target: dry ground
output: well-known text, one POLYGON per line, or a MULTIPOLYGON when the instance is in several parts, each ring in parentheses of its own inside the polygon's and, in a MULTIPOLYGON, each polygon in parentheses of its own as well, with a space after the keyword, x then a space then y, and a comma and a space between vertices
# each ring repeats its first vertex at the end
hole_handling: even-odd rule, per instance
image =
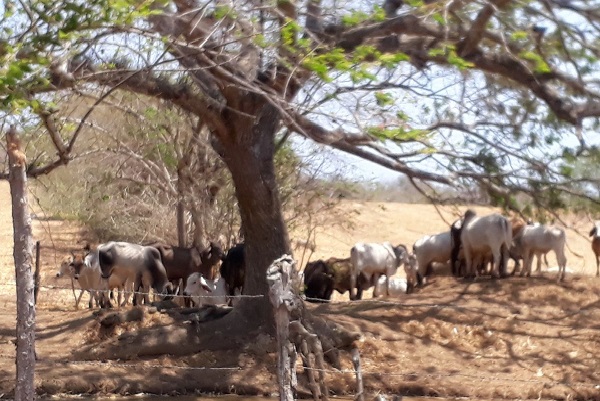
MULTIPOLYGON (((553 273, 546 273, 531 279, 512 278, 494 281, 466 282, 447 277, 434 278, 421 292, 399 299, 346 303, 347 296, 337 296, 332 304, 308 306, 315 312, 365 334, 360 346, 367 390, 372 392, 510 399, 600 399, 600 279, 581 274, 595 272, 595 265, 585 233, 590 230, 590 221, 566 221, 583 232, 568 231, 568 266, 578 275, 569 275, 565 283, 557 284, 553 273)), ((35 219, 34 224, 35 237, 42 242, 42 288, 37 309, 37 354, 36 383, 40 394, 73 393, 190 393, 196 391, 269 395, 276 391, 274 368, 276 361, 274 340, 264 335, 244 344, 223 344, 222 350, 202 351, 187 355, 160 354, 154 355, 126 354, 133 334, 154 326, 168 327, 178 323, 164 314, 147 315, 144 323, 131 323, 109 336, 99 336, 97 320, 88 309, 75 310, 71 291, 52 287, 69 287, 69 281, 58 281, 53 277, 61 259, 72 249, 77 249, 85 233, 74 223, 35 219), (106 350, 119 354, 119 359, 107 359, 106 350)), ((318 232, 316 253, 310 257, 346 256, 355 241, 385 241, 409 244, 424 234, 443 231, 454 218, 453 211, 438 212, 431 205, 371 204, 346 202, 341 207, 345 221, 352 221, 352 226, 344 229, 341 223, 318 232)), ((13 338, 15 334, 14 267, 12 260, 12 233, 8 184, 0 181, 0 398, 11 395, 15 381, 13 338)), ((337 394, 353 393, 354 383, 352 374, 331 371, 326 374, 331 390, 337 394)), ((349 357, 344 356, 344 368, 351 368, 349 357)), ((189 331, 192 338, 201 325, 189 331)), ((549 263, 556 264, 552 255, 549 263)))

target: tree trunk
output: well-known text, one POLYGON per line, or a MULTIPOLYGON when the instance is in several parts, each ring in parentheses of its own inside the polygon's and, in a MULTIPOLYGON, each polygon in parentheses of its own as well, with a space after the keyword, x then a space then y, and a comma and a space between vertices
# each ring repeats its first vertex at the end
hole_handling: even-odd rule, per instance
POLYGON ((274 318, 268 296, 268 285, 266 279, 266 270, 275 259, 290 253, 288 233, 284 222, 275 175, 274 160, 275 145, 274 141, 275 133, 278 128, 280 119, 279 112, 272 106, 264 104, 257 109, 256 103, 249 102, 255 110, 244 110, 248 115, 233 112, 225 120, 232 129, 228 138, 220 138, 224 160, 230 170, 235 186, 245 240, 246 271, 244 289, 244 295, 265 295, 260 298, 244 298, 237 306, 233 314, 245 320, 247 324, 256 327, 267 324, 264 328, 274 333, 274 318), (249 115, 257 116, 251 119, 249 115))
POLYGON ((9 179, 12 203, 14 250, 13 254, 15 265, 17 307, 16 342, 16 376, 15 401, 31 401, 35 399, 34 375, 35 367, 35 320, 34 283, 32 271, 33 261, 33 241, 30 215, 28 209, 26 167, 25 156, 20 147, 20 141, 14 128, 12 126, 7 134, 7 144, 9 160, 9 179))

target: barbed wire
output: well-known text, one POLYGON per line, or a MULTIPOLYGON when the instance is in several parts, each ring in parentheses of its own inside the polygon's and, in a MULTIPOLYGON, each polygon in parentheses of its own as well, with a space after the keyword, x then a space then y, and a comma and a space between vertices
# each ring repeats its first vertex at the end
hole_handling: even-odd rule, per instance
MULTIPOLYGON (((319 298, 307 297, 300 295, 302 299, 309 302, 322 303, 341 305, 376 304, 384 306, 396 306, 406 308, 451 309, 461 311, 478 311, 486 308, 485 304, 479 307, 475 306, 463 306, 452 303, 421 303, 405 302, 418 298, 406 295, 392 300, 388 298, 375 298, 356 300, 326 300, 319 298)), ((181 298, 185 299, 196 298, 209 299, 220 298, 224 295, 197 295, 169 294, 167 295, 172 298, 181 298)), ((245 298, 250 299, 263 298, 268 295, 258 294, 253 295, 245 294, 238 294, 236 295, 226 295, 227 299, 240 299, 245 298)), ((564 313, 564 316, 572 316, 593 305, 600 302, 600 296, 598 298, 580 306, 579 310, 574 312, 564 313)), ((128 295, 162 295, 150 292, 127 290, 118 290, 121 294, 128 295)), ((73 287, 67 287, 51 285, 42 285, 38 288, 49 290, 62 290, 73 291, 73 287)), ((16 287, 16 282, 8 282, 0 283, 0 287, 16 287)), ((506 310, 514 309, 515 306, 508 304, 504 306, 506 310)), ((75 290, 91 292, 91 291, 75 287, 75 290)), ((93 292, 106 292, 109 290, 90 290, 93 292)), ((510 315, 514 314, 511 310, 510 315)))
MULTIPOLYGON (((149 292, 136 291, 130 290, 118 290, 120 294, 135 295, 166 295, 170 297, 177 298, 222 298, 224 295, 193 295, 171 294, 161 294, 149 292)), ((261 298, 266 297, 266 295, 260 294, 253 295, 245 294, 239 294, 237 295, 226 295, 227 298, 261 298)), ((66 287, 50 285, 41 285, 37 288, 43 289, 56 290, 73 290, 73 287, 66 287)), ((111 291, 109 290, 82 290, 81 288, 75 287, 74 290, 76 290, 101 293, 111 291)), ((17 287, 15 282, 8 283, 0 283, 0 287, 17 287)))
MULTIPOLYGON (((554 380, 521 379, 512 377, 501 377, 477 375, 462 373, 434 373, 410 372, 400 373, 360 370, 363 376, 416 378, 440 379, 449 378, 462 378, 480 382, 493 383, 505 382, 533 384, 545 386, 553 385, 551 386, 561 385, 571 387, 591 388, 600 390, 600 384, 554 380)), ((36 365, 44 365, 48 364, 55 365, 82 365, 104 367, 129 368, 140 369, 169 369, 205 371, 241 371, 245 369, 239 366, 231 367, 190 366, 150 364, 146 363, 134 364, 125 362, 95 361, 61 361, 40 359, 36 361, 36 365)), ((357 371, 353 369, 323 369, 304 366, 302 369, 339 375, 356 375, 357 371)), ((15 359, 15 356, 4 355, 0 354, 0 358, 7 359, 15 359)))

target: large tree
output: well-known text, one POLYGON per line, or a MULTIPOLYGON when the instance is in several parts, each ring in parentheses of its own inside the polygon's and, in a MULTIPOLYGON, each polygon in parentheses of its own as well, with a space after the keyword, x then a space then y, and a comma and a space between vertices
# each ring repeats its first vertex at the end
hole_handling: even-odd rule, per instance
MULTIPOLYGON (((288 0, 209 1, 193 0, 23 0, 5 2, 2 28, 0 92, 6 112, 26 109, 26 117, 36 113, 57 149, 57 158, 29 165, 28 172, 32 178, 68 161, 79 131, 61 134, 61 121, 54 116, 50 93, 60 91, 129 91, 162 99, 198 117, 210 130, 213 148, 221 155, 234 181, 247 248, 246 294, 266 294, 265 268, 276 258, 289 251, 288 237, 282 216, 273 163, 277 142, 292 132, 405 174, 422 191, 433 198, 456 192, 437 191, 444 186, 469 189, 475 186, 505 206, 518 208, 514 195, 525 193, 540 206, 561 207, 563 191, 593 200, 599 195, 590 191, 589 178, 577 176, 578 187, 571 187, 573 160, 598 153, 587 133, 598 126, 599 104, 600 7, 597 1, 553 0, 527 1, 494 0, 410 1, 395 0, 354 2, 315 0, 296 2, 288 0)), ((267 298, 250 298, 241 303, 236 316, 245 316, 256 325, 272 320, 267 298)))

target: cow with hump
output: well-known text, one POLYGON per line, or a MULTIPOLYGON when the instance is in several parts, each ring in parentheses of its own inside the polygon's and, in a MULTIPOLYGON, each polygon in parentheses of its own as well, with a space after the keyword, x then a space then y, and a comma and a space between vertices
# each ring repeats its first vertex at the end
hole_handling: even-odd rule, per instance
POLYGON ((512 241, 512 227, 507 218, 497 213, 481 217, 477 216, 475 211, 470 209, 465 212, 462 226, 461 239, 466 265, 467 275, 475 278, 479 277, 479 269, 475 268, 483 261, 491 255, 493 262, 492 273, 492 277, 506 276, 506 266, 509 256, 509 251, 512 241))
MULTIPOLYGON (((354 293, 354 288, 356 288, 357 278, 359 274, 363 274, 367 280, 377 283, 380 275, 384 274, 386 277, 386 283, 385 287, 386 293, 389 297, 389 280, 391 276, 395 274, 401 264, 409 265, 409 255, 406 246, 402 245, 394 246, 390 242, 378 243, 363 243, 359 242, 354 245, 351 250, 351 257, 352 269, 350 290, 351 292, 351 299, 356 299, 354 293)), ((373 298, 379 296, 377 286, 373 292, 373 298)))
MULTIPOLYGON (((172 286, 168 280, 166 270, 162 262, 159 251, 155 247, 141 245, 125 242, 110 242, 98 246, 97 250, 99 263, 103 279, 108 279, 113 275, 132 277, 134 278, 134 291, 142 291, 144 303, 149 303, 149 293, 151 287, 156 293, 164 296, 172 294, 172 286)), ((139 293, 134 296, 134 304, 140 303, 139 293)))

